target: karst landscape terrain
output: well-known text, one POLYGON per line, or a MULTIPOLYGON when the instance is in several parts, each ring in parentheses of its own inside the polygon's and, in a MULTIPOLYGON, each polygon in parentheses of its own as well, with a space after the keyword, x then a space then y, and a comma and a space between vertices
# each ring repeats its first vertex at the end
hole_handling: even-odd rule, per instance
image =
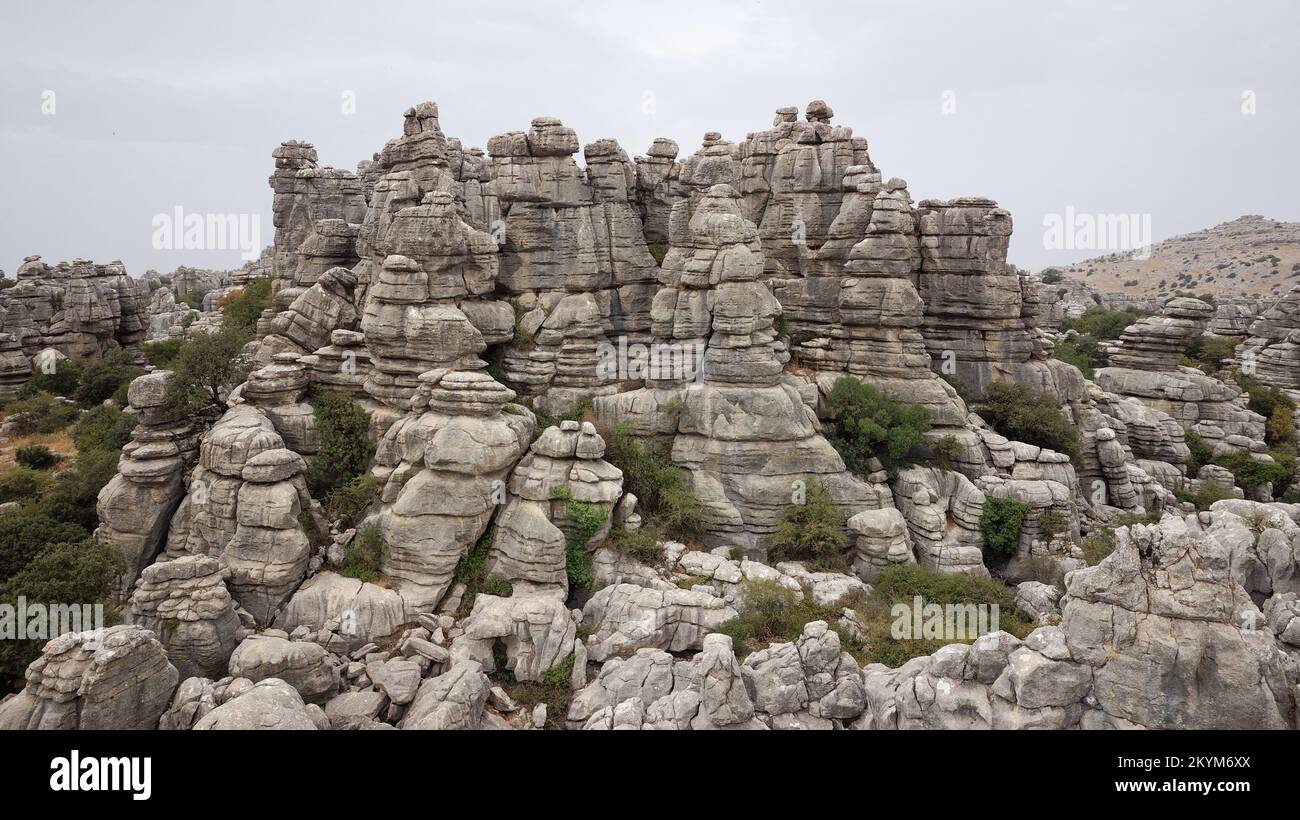
POLYGON ((446 136, 435 101, 393 113, 394 137, 354 171, 321 166, 312 143, 290 140, 268 152, 274 243, 241 269, 129 276, 120 262, 24 260, 0 294, 0 391, 5 402, 1 598, 104 602, 113 618, 107 629, 5 644, 0 729, 534 729, 1295 728, 1300 682, 1300 498, 1294 405, 1300 397, 1300 286, 1279 295, 1176 292, 1139 301, 1091 289, 1075 270, 1028 274, 1006 263, 1013 215, 984 197, 914 200, 905 180, 876 168, 865 140, 817 100, 784 108, 739 142, 711 132, 693 149, 660 138, 635 158, 609 138, 586 143, 554 116, 494 136, 483 151, 446 136), (996 628, 946 641, 941 628, 898 634, 895 605, 996 609, 996 628))
MULTIPOLYGON (((11 758, 36 759, 38 792, 51 755, 148 753, 191 807, 204 774, 238 810, 252 781, 343 803, 458 787, 462 768, 505 774, 484 752, 374 752, 453 736, 343 734, 348 731, 822 730, 856 746, 895 793, 909 772, 960 794, 1036 787, 1082 796, 1094 738, 1118 738, 1104 766, 1140 769, 1123 758, 1211 736, 1221 769, 1268 756, 1257 735, 1184 731, 1300 729, 1300 221, 1276 193, 1300 179, 1293 151, 1268 153, 1300 110, 1270 46, 1286 26, 1264 26, 1246 58, 1238 31, 1166 5, 1155 28, 1147 4, 1003 4, 984 16, 964 4, 800 12, 748 1, 635 10, 522 3, 492 14, 398 4, 381 12, 323 2, 194 17, 178 4, 47 25, 36 7, 0 11, 17 23, 0 55, 0 142, 14 186, 0 228, 0 670, 0 725, 11 758), (1059 210, 1073 232, 1075 204, 1153 216, 1151 244, 1055 246, 1043 230, 1059 210), (934 734, 847 735, 844 730, 1180 730, 1067 736, 1045 755, 1009 734, 965 754, 934 734), (318 730, 301 753, 210 730, 318 730), (1116 52, 1153 73, 1115 81, 1116 52), (1129 117, 1131 97, 1175 125, 1129 117), (1159 74, 1174 56, 1193 93, 1159 74), (251 246, 214 243, 227 228, 251 246), (1224 149, 1191 169, 1207 142, 1224 149), (104 52, 85 59, 88 29, 104 52), (412 779, 411 760, 438 774, 412 779)), ((577 754, 534 755, 513 777, 550 784, 532 760, 552 756, 574 784, 629 783, 631 756, 591 752, 621 769, 602 779, 577 754)), ((750 768, 829 762, 759 747, 722 754, 750 768)), ((488 735, 499 741, 565 743, 564 735, 488 735)))

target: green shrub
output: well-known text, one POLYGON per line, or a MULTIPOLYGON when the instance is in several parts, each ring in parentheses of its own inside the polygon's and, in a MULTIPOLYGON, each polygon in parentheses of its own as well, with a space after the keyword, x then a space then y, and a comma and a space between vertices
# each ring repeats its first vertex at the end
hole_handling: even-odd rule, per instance
POLYGON ((626 425, 616 424, 605 438, 607 445, 604 459, 623 470, 625 491, 635 494, 646 523, 654 525, 671 538, 686 540, 698 535, 703 526, 702 513, 698 499, 691 490, 689 474, 672 463, 670 449, 666 444, 642 444, 635 439, 626 425))
POLYGON ((1191 503, 1200 511, 1208 510, 1213 503, 1222 500, 1231 499, 1236 497, 1232 490, 1210 482, 1206 482, 1194 493, 1188 490, 1176 490, 1174 494, 1177 501, 1184 503, 1191 503))
POLYGON ((15 466, 0 473, 0 503, 36 498, 48 484, 50 480, 47 474, 21 466, 15 466))
POLYGON ((455 615, 458 619, 466 617, 472 610, 474 599, 486 580, 486 560, 495 536, 495 526, 490 526, 458 562, 453 577, 453 584, 464 584, 465 591, 455 615))
POLYGON ((180 323, 181 329, 187 329, 198 319, 201 314, 197 311, 189 311, 183 315, 180 323))
POLYGON ((656 565, 663 560, 662 540, 655 525, 643 525, 633 532, 620 528, 613 529, 605 546, 645 564, 656 565))
POLYGON ((829 414, 838 421, 838 431, 831 439, 831 443, 844 460, 848 470, 861 475, 870 472, 868 463, 874 456, 891 474, 914 463, 924 456, 920 446, 930 428, 929 412, 923 406, 903 404, 870 385, 848 377, 837 379, 828 397, 829 414))
POLYGON ((962 443, 955 436, 945 435, 937 441, 929 440, 929 458, 938 468, 948 471, 955 469, 964 450, 962 443))
POLYGON ((306 480, 313 497, 323 498, 365 472, 376 448, 370 437, 370 423, 368 413, 348 396, 334 391, 322 391, 317 393, 312 403, 321 445, 307 471, 306 480))
POLYGON ((1021 383, 995 382, 987 386, 984 409, 980 413, 996 431, 1007 438, 1050 449, 1067 455, 1077 463, 1080 457, 1081 440, 1079 432, 1060 412, 1058 399, 1052 394, 1037 391, 1021 383))
POLYGON ((1124 330, 1149 314, 1143 311, 1131 310, 1111 310, 1101 307, 1089 307, 1081 317, 1074 319, 1068 319, 1062 324, 1063 330, 1073 330, 1081 334, 1085 334, 1096 340, 1112 340, 1120 338, 1124 330))
POLYGON ((1282 406, 1295 411, 1295 402, 1279 389, 1266 385, 1255 378, 1240 371, 1233 375, 1237 383, 1248 395, 1248 408, 1267 419, 1271 419, 1277 407, 1282 406))
POLYGON ((239 358, 246 341, 238 332, 224 329, 216 333, 198 332, 181 347, 169 365, 175 375, 168 381, 164 397, 164 407, 173 417, 186 418, 201 415, 219 415, 227 409, 226 393, 246 378, 247 370, 239 358))
POLYGON ((349 545, 339 574, 367 582, 373 582, 379 579, 381 566, 387 550, 379 526, 369 525, 361 530, 349 545))
POLYGON ((1244 453, 1235 452, 1216 456, 1214 463, 1226 469, 1233 474, 1235 483, 1244 490, 1249 491, 1258 486, 1266 483, 1277 484, 1289 480, 1291 472, 1278 462, 1257 460, 1244 453))
POLYGON ((137 416, 112 405, 99 405, 84 413, 74 428, 71 435, 79 451, 95 449, 105 450, 117 454, 130 440, 131 434, 137 422, 137 416))
POLYGON ((98 405, 111 398, 125 385, 144 372, 141 368, 135 365, 131 355, 125 350, 118 348, 108 352, 103 358, 87 366, 84 370, 74 397, 84 407, 92 407, 98 405))
POLYGON ((60 400, 48 393, 39 392, 10 404, 8 419, 12 424, 14 430, 18 435, 49 434, 61 431, 76 421, 81 413, 76 406, 60 400))
POLYGON ((168 369, 186 342, 182 339, 168 339, 160 341, 145 343, 142 347, 145 356, 149 363, 160 369, 168 369))
POLYGON ((1185 431, 1185 442, 1189 448, 1190 453, 1186 461, 1189 475, 1195 477, 1199 472, 1201 468, 1212 462, 1214 455, 1213 448, 1203 440, 1201 436, 1193 431, 1185 431))
POLYGON ((1048 285, 1060 283, 1064 278, 1061 272, 1055 268, 1049 268, 1044 270, 1041 276, 1041 282, 1048 285))
POLYGON ((1111 527, 1100 527, 1081 540, 1080 545, 1083 553, 1084 559, 1088 566, 1096 566, 1113 552, 1116 546, 1115 529, 1111 527))
POLYGON ((513 593, 513 585, 508 581, 498 576, 490 576, 484 583, 480 592, 490 595, 501 597, 511 597, 513 593))
POLYGON ((26 566, 49 544, 61 542, 78 542, 88 537, 88 531, 80 526, 53 519, 37 505, 26 505, 19 509, 0 516, 0 584, 19 572, 26 566))
POLYGON ((1196 368, 1208 375, 1214 375, 1221 367, 1222 360, 1232 357, 1241 340, 1211 335, 1202 335, 1193 340, 1187 351, 1185 364, 1196 368))
POLYGON ((116 474, 119 456, 117 452, 99 449, 79 450, 72 468, 61 473, 57 478, 41 502, 41 508, 58 521, 76 523, 90 533, 98 524, 96 505, 98 493, 116 474))
POLYGON ((38 368, 29 381, 21 387, 16 397, 23 399, 32 397, 42 392, 66 398, 73 398, 79 386, 83 369, 80 363, 70 358, 54 362, 53 372, 46 372, 38 368))
POLYGON ((268 277, 263 277, 255 280, 241 290, 232 291, 221 298, 217 304, 222 311, 222 328, 232 332, 244 342, 253 339, 256 335, 256 324, 263 311, 270 307, 272 302, 272 280, 268 277))
POLYGON ((590 587, 591 582, 590 556, 587 549, 587 545, 605 523, 608 513, 604 508, 592 503, 575 499, 567 487, 557 487, 553 490, 552 498, 563 501, 565 505, 565 516, 570 526, 571 531, 566 541, 566 570, 570 587, 590 587))
POLYGON ((353 478, 330 492, 323 504, 326 516, 332 520, 342 520, 345 526, 350 526, 373 504, 379 500, 382 489, 381 483, 368 473, 353 478))
MULTIPOLYGON (((0 585, 0 602, 14 606, 20 596, 31 602, 76 604, 103 602, 116 578, 125 570, 126 563, 117 547, 86 538, 80 540, 43 543, 42 548, 22 569, 0 585)), ((27 666, 38 657, 44 640, 0 641, 0 676, 14 680, 22 676, 27 666)), ((106 606, 106 625, 121 620, 115 611, 106 606)), ((5 516, 0 518, 2 528, 5 516)))
POLYGON ((1087 335, 1074 335, 1063 339, 1056 344, 1052 358, 1071 364, 1080 370, 1086 379, 1095 379, 1095 370, 1109 365, 1108 357, 1094 337, 1087 335))
POLYGON ((986 554, 996 558, 1006 559, 1016 556, 1019 551, 1021 530, 1024 520, 1033 508, 1029 504, 1013 499, 988 497, 981 512, 980 526, 986 541, 985 550, 986 554))
POLYGON ((15 454, 15 460, 22 466, 36 470, 42 470, 47 469, 55 465, 59 459, 46 445, 32 444, 18 448, 15 454))
POLYGON ((808 479, 805 491, 805 503, 788 505, 777 525, 769 555, 774 563, 782 561, 805 561, 809 568, 818 571, 847 572, 848 562, 844 555, 846 540, 839 510, 822 484, 815 479, 808 479))

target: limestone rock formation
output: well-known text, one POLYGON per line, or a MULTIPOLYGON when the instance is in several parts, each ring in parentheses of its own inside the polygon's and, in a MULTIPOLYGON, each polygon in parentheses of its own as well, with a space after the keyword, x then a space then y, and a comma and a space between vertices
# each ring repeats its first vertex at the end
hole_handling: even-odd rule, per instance
POLYGON ((147 285, 129 276, 120 260, 101 265, 79 259, 50 266, 38 256, 28 256, 17 269, 15 286, 0 291, 0 330, 14 335, 26 355, 31 356, 45 348, 53 348, 74 359, 93 359, 116 347, 132 347, 143 341, 147 331, 146 312, 149 299, 147 285))
POLYGON ((198 677, 219 677, 225 670, 227 661, 238 643, 237 634, 241 624, 234 603, 225 585, 221 566, 216 560, 207 556, 195 555, 153 564, 145 568, 131 599, 131 613, 133 622, 153 632, 166 648, 168 657, 183 678, 198 677))
POLYGON ((1120 528, 1115 551, 1098 565, 1067 575, 1060 626, 1040 626, 1023 643, 1003 632, 984 635, 970 645, 955 644, 892 670, 876 664, 865 669, 868 711, 857 724, 863 728, 1218 728, 1241 726, 1280 728, 1292 725, 1289 674, 1277 651, 1273 631, 1253 627, 1264 618, 1234 576, 1231 543, 1215 533, 1219 512, 1182 519, 1168 515, 1158 526, 1120 528))
POLYGON ((1181 297, 1166 302, 1163 315, 1145 318, 1126 329, 1120 341, 1120 349, 1111 356, 1111 366, 1097 371, 1097 383, 1105 390, 1123 396, 1134 396, 1147 405, 1170 415, 1186 429, 1196 432, 1212 445, 1230 446, 1228 437, 1238 435, 1261 441, 1264 436, 1264 419, 1246 408, 1242 392, 1235 384, 1228 384, 1208 376, 1193 368, 1179 366, 1179 361, 1193 339, 1201 334, 1213 313, 1213 307, 1196 299, 1181 297))
POLYGON ((691 474, 692 488, 703 506, 706 545, 735 545, 756 555, 763 554, 780 514, 788 506, 794 482, 812 476, 823 484, 847 518, 858 511, 891 506, 887 493, 844 472, 842 459, 820 434, 820 423, 802 393, 780 373, 787 354, 773 324, 780 307, 765 284, 758 281, 763 264, 755 227, 741 216, 735 188, 717 184, 699 201, 687 225, 680 224, 689 203, 685 199, 674 207, 673 245, 664 269, 672 271, 673 283, 657 294, 653 311, 655 342, 677 359, 659 363, 646 388, 596 400, 597 414, 614 422, 627 421, 639 436, 673 432, 672 460, 691 474))
POLYGON ((100 630, 60 635, 46 644, 40 657, 27 668, 25 690, 0 704, 0 729, 74 729, 89 730, 156 729, 161 716, 168 707, 180 675, 152 633, 138 626, 119 625, 100 630))
POLYGON ((577 534, 567 512, 570 502, 591 506, 592 513, 602 515, 605 523, 590 538, 590 549, 602 541, 612 525, 614 505, 622 494, 622 472, 602 459, 606 445, 592 424, 566 420, 558 427, 549 428, 530 446, 530 452, 513 468, 508 487, 510 497, 496 519, 496 530, 487 559, 486 574, 512 582, 516 591, 551 590, 563 596, 567 594, 566 545, 577 534))
MULTIPOLYGON (((526 448, 535 422, 525 409, 509 403, 515 394, 479 370, 436 370, 420 376, 420 388, 411 401, 411 412, 392 425, 378 445, 373 474, 385 483, 381 498, 384 505, 376 520, 388 549, 382 564, 383 573, 399 582, 400 593, 411 611, 434 607, 448 590, 458 560, 483 533, 495 509, 494 498, 504 498, 505 478, 526 448)), ((467 329, 480 346, 481 340, 457 310, 448 308, 467 329)))
POLYGON ((95 533, 96 540, 114 545, 123 553, 128 565, 120 587, 123 592, 129 591, 131 583, 165 546, 169 522, 185 494, 186 472, 195 460, 198 441, 191 419, 179 419, 164 403, 167 384, 172 376, 171 371, 156 371, 138 377, 131 382, 127 394, 128 402, 138 421, 119 459, 118 472, 98 493, 97 511, 100 524, 95 533))

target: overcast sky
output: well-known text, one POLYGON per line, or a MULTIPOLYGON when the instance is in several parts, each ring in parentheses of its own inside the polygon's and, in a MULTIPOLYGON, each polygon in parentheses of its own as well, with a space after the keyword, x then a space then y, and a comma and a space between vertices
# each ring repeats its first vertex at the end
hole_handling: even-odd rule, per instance
POLYGON ((437 100, 445 133, 481 147, 492 134, 527 128, 532 116, 552 114, 576 129, 582 144, 614 136, 631 155, 643 153, 655 136, 671 136, 689 156, 709 129, 736 141, 770 125, 774 108, 825 98, 840 124, 869 139, 871 157, 885 175, 905 178, 915 199, 981 195, 997 199, 1015 218, 1010 260, 1032 270, 1098 254, 1044 248, 1046 214, 1149 214, 1155 240, 1253 213, 1300 222, 1300 4, 1288 2, 862 2, 659 0, 655 2, 464 2, 39 2, 0 1, 0 154, 5 182, 0 235, 0 267, 11 275, 23 257, 122 259, 133 274, 179 266, 238 267, 239 251, 154 250, 153 217, 171 212, 261 214, 262 245, 271 242, 271 151, 290 137, 315 143, 322 163, 352 169, 401 131, 403 109, 421 100, 437 100), (343 112, 346 91, 355 99, 355 114, 343 112))

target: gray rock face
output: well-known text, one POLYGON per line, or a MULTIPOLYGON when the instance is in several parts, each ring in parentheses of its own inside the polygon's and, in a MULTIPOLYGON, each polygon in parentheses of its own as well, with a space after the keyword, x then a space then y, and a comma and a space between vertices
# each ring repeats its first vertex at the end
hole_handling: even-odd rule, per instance
POLYGON ((273 289, 281 306, 286 308, 304 288, 294 280, 301 263, 300 256, 302 247, 314 233, 320 220, 338 220, 345 224, 359 225, 365 217, 366 202, 360 180, 351 172, 319 166, 317 152, 312 144, 290 140, 274 150, 275 170, 268 181, 274 193, 272 208, 274 228, 273 289))
POLYGON ((687 223, 688 199, 674 206, 672 246, 664 266, 672 281, 656 297, 653 311, 655 343, 678 353, 677 365, 652 374, 648 388, 596 399, 597 414, 612 422, 627 422, 637 435, 673 434, 672 460, 691 474, 692 489, 702 504, 706 545, 738 546, 753 556, 764 554, 780 515, 789 504, 796 480, 819 479, 846 518, 862 510, 891 506, 888 493, 847 473, 839 456, 820 433, 820 422, 798 389, 780 374, 788 355, 773 326, 780 308, 767 286, 757 280, 763 265, 755 227, 740 215, 737 192, 729 185, 714 185, 699 202, 687 223))
POLYGON ((227 730, 314 730, 322 727, 317 722, 324 722, 324 729, 329 727, 322 714, 314 720, 312 707, 304 703, 297 690, 283 680, 268 678, 251 685, 198 719, 193 725, 194 731, 227 730))
POLYGON ((315 642, 293 641, 270 635, 253 635, 240 642, 229 661, 231 675, 256 682, 271 678, 279 679, 293 687, 305 702, 324 703, 338 692, 340 671, 333 656, 315 642))
POLYGON ((327 571, 321 571, 310 577, 293 595, 275 617, 274 627, 290 632, 302 626, 317 634, 327 630, 333 633, 327 641, 329 650, 337 652, 350 652, 369 643, 393 636, 407 620, 403 600, 397 591, 327 571), (337 622, 337 629, 327 629, 337 622))
POLYGON ((399 582, 401 595, 409 611, 426 611, 438 603, 450 587, 457 561, 484 532, 495 509, 494 498, 505 498, 505 478, 528 444, 535 420, 524 408, 508 404, 515 394, 484 373, 474 370, 425 373, 410 412, 391 426, 378 446, 373 474, 385 483, 382 495, 383 506, 376 519, 388 548, 381 570, 399 582))
POLYGON ((145 568, 131 599, 132 620, 157 635, 166 649, 168 657, 183 677, 219 677, 225 670, 227 661, 238 643, 236 634, 241 624, 234 603, 225 585, 221 566, 214 558, 195 555, 157 563, 145 568))
POLYGON ((248 611, 259 625, 268 625, 277 608, 287 600, 304 578, 312 548, 298 516, 304 509, 311 510, 311 500, 301 473, 306 465, 300 455, 288 449, 267 414, 249 404, 237 404, 226 412, 201 440, 199 463, 191 474, 189 492, 173 516, 167 543, 167 556, 206 555, 218 558, 228 572, 229 590, 239 605, 248 611))
POLYGON ((76 729, 89 730, 154 729, 169 705, 180 675, 153 634, 139 626, 117 625, 98 632, 67 633, 47 642, 40 657, 27 668, 25 690, 0 705, 0 729, 76 729))
POLYGON ((144 339, 147 327, 148 286, 143 281, 130 278, 120 260, 101 265, 79 259, 50 266, 38 256, 28 256, 15 274, 17 284, 0 292, 0 331, 14 335, 26 356, 31 357, 44 348, 53 348, 74 359, 95 359, 114 348, 135 346, 144 339))
POLYGON ((589 541, 589 550, 602 543, 613 521, 614 506, 622 494, 622 471, 601 459, 606 445, 592 424, 567 421, 546 430, 531 446, 530 451, 513 470, 509 483, 510 497, 496 520, 496 532, 487 558, 486 574, 511 581, 516 591, 552 591, 562 598, 567 594, 566 544, 576 531, 567 514, 569 500, 591 505, 604 516, 604 523, 589 541))
POLYGON ((1265 419, 1245 407, 1241 388, 1204 375, 1197 369, 1179 366, 1179 360, 1193 339, 1201 334, 1213 313, 1213 307, 1198 300, 1184 297, 1170 300, 1164 306, 1162 315, 1143 319, 1125 330, 1119 351, 1111 356, 1112 366, 1097 371, 1097 383, 1105 390, 1123 396, 1131 396, 1177 420, 1184 429, 1196 432, 1211 445, 1232 448, 1227 439, 1232 436, 1244 436, 1257 440, 1263 440, 1265 419))
POLYGON ((700 648, 705 636, 722 623, 738 616, 737 612, 721 598, 703 591, 684 590, 667 583, 658 588, 649 588, 628 584, 619 584, 598 590, 583 607, 583 625, 592 628, 587 643, 589 659, 599 662, 614 656, 631 654, 639 649, 652 648, 676 652, 700 648))
POLYGON ((422 730, 476 729, 481 727, 491 683, 477 662, 463 661, 454 665, 446 672, 423 683, 399 724, 399 728, 422 730))
POLYGON ((170 520, 185 494, 185 473, 196 459, 198 446, 197 435, 190 419, 178 419, 163 405, 166 386, 172 375, 171 371, 156 371, 133 379, 127 394, 128 402, 138 419, 130 440, 124 447, 118 463, 118 473, 99 491, 96 508, 100 524, 94 534, 98 541, 116 546, 127 560, 127 569, 119 587, 125 594, 140 573, 164 547, 170 520))
POLYGON ((1241 364, 1254 370, 1254 375, 1266 384, 1285 390, 1300 390, 1300 286, 1296 286, 1261 314, 1259 318, 1249 326, 1248 337, 1236 354, 1241 364))
POLYGON ((527 132, 511 132, 491 138, 488 148, 501 209, 501 288, 510 295, 519 326, 502 360, 503 379, 522 395, 535 396, 550 412, 567 412, 593 396, 611 393, 628 377, 598 369, 598 350, 604 345, 645 343, 658 270, 643 231, 641 217, 633 203, 637 182, 636 167, 615 140, 600 140, 585 147, 586 173, 571 158, 580 146, 575 132, 553 117, 538 117, 527 132))
POLYGON ((1119 528, 1116 550, 1099 564, 1067 575, 1060 626, 1040 626, 1023 643, 1002 632, 982 636, 971 645, 955 644, 891 670, 876 664, 865 669, 868 711, 856 725, 864 728, 1220 728, 1246 726, 1280 728, 1294 726, 1289 699, 1296 672, 1282 658, 1273 629, 1255 628, 1266 621, 1237 579, 1247 569, 1232 557, 1237 549, 1219 517, 1236 518, 1226 512, 1179 518, 1167 515, 1159 525, 1119 528))
POLYGON ((463 659, 477 661, 485 670, 494 668, 493 647, 498 640, 504 645, 510 670, 518 682, 540 681, 547 670, 564 662, 574 651, 576 628, 572 615, 561 599, 545 594, 521 594, 517 591, 510 598, 503 598, 482 594, 476 596, 470 616, 462 624, 463 634, 454 640, 450 657, 453 667, 463 659))

